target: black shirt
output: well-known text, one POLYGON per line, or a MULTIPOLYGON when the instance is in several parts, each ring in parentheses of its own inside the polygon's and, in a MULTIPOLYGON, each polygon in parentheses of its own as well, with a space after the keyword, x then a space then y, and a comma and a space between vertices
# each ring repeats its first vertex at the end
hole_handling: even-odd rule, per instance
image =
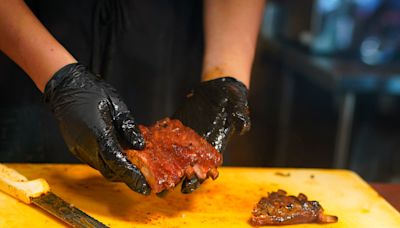
MULTIPOLYGON (((200 82, 203 50, 202 1, 178 0, 173 1, 159 0, 94 0, 44 1, 36 0, 27 2, 35 14, 57 40, 80 62, 88 66, 93 72, 98 73, 118 90, 139 123, 148 125, 161 118, 171 115, 183 99, 186 92, 200 82)), ((44 105, 42 95, 29 78, 12 62, 3 55, 0 55, 1 86, 0 97, 1 102, 0 115, 0 162, 69 162, 76 161, 68 152, 49 109, 44 105)))

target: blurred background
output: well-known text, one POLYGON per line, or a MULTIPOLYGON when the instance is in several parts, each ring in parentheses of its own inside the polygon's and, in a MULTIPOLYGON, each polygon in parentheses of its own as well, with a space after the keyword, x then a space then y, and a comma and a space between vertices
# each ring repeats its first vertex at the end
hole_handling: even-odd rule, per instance
POLYGON ((305 0, 303 1, 268 1, 262 26, 257 55, 254 66, 250 97, 253 125, 250 133, 233 142, 225 158, 226 164, 234 165, 293 167, 348 168, 355 171, 368 181, 400 182, 400 105, 398 96, 400 92, 400 2, 393 0, 305 0))
MULTIPOLYGON (((383 182, 400 182, 400 103, 398 95, 400 94, 400 2, 395 0, 331 0, 275 1, 271 0, 267 3, 253 70, 250 97, 252 121, 252 130, 248 134, 234 139, 227 150, 224 165, 231 166, 289 167, 344 168, 354 170, 368 181, 383 182)), ((16 76, 25 74, 4 55, 0 55, 1 68, 6 72, 14 71, 15 75, 2 75, 2 84, 0 115, 0 162, 78 162, 67 150, 48 109, 42 102, 42 96, 27 76, 16 76)))

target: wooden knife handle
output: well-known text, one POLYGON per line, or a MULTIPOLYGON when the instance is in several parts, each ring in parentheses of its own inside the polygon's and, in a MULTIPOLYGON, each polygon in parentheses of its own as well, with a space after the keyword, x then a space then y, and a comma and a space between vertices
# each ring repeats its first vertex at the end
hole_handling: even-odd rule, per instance
POLYGON ((39 196, 49 191, 50 189, 49 185, 45 180, 41 178, 29 181, 26 177, 19 173, 15 170, 7 167, 7 166, 0 164, 0 190, 28 204, 31 203, 31 199, 39 196))

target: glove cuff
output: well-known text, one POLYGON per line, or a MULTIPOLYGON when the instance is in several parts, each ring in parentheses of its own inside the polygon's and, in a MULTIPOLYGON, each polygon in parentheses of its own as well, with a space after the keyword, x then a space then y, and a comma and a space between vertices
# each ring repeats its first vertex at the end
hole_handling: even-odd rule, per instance
POLYGON ((233 77, 229 76, 226 76, 222 77, 206 81, 202 82, 201 85, 207 86, 205 85, 221 86, 223 87, 228 85, 237 88, 247 99, 248 95, 248 90, 246 86, 240 81, 233 77))
POLYGON ((63 67, 56 72, 47 83, 44 91, 45 97, 47 97, 47 94, 51 93, 51 91, 55 88, 64 80, 65 76, 70 74, 70 73, 74 71, 75 68, 82 65, 78 63, 71 63, 73 64, 68 64, 63 67))

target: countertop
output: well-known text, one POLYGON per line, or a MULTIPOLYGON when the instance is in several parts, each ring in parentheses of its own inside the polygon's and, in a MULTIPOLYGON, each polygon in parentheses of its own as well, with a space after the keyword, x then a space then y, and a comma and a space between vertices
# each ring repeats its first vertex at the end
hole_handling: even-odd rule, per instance
MULTIPOLYGON (((56 164, 5 164, 31 179, 42 177, 48 181, 51 191, 88 214, 111 227, 250 227, 248 221, 254 206, 262 196, 266 196, 269 192, 283 189, 291 195, 296 195, 301 192, 307 195, 310 200, 317 200, 323 207, 326 214, 336 215, 339 219, 338 223, 321 225, 317 224, 296 225, 296 228, 307 227, 321 228, 326 227, 400 227, 400 213, 395 209, 355 173, 347 170, 317 169, 257 168, 223 167, 219 169, 220 175, 216 181, 208 180, 192 194, 182 194, 178 187, 161 198, 155 195, 143 196, 132 191, 125 184, 106 181, 96 170, 84 165, 56 164)), ((0 227, 66 227, 60 221, 33 205, 26 205, 5 194, 0 193, 0 227)))
POLYGON ((370 184, 373 188, 376 191, 384 198, 395 208, 400 212, 400 184, 384 183, 370 183, 370 184))

